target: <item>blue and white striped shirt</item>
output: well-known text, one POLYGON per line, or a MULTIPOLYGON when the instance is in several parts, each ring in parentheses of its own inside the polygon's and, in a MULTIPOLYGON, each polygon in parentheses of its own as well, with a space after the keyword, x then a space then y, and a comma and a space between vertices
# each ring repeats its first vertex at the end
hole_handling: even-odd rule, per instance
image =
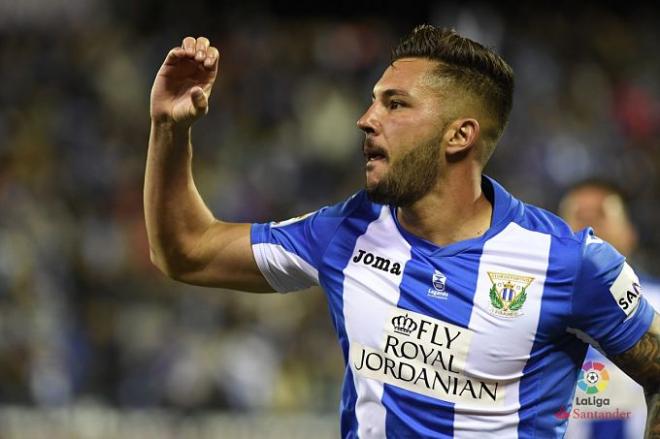
POLYGON ((639 281, 622 256, 587 229, 576 234, 557 216, 516 199, 490 178, 484 177, 482 188, 493 204, 492 225, 483 236, 440 247, 409 233, 399 225, 394 207, 372 203, 363 190, 339 205, 321 209, 309 215, 284 222, 252 225, 251 237, 254 256, 261 271, 273 288, 284 293, 319 284, 326 292, 333 322, 347 364, 341 399, 341 433, 343 438, 419 437, 496 438, 562 437, 568 420, 555 415, 563 410, 570 412, 578 374, 589 342, 610 355, 626 352, 648 330, 654 313, 639 293, 639 281))

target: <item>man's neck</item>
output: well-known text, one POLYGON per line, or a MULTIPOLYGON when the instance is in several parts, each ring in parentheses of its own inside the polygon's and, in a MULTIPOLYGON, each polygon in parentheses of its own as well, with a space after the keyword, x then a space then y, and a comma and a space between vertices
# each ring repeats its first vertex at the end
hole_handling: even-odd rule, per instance
POLYGON ((434 189, 411 206, 398 208, 397 213, 399 222, 403 228, 415 235, 440 246, 444 246, 457 242, 478 237, 484 234, 490 228, 493 209, 491 203, 485 196, 481 188, 481 175, 459 179, 455 178, 448 178, 438 183, 434 189))

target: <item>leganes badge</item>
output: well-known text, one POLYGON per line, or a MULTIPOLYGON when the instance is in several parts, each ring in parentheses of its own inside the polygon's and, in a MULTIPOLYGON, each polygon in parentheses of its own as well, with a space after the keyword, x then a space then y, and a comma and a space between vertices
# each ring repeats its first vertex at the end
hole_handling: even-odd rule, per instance
POLYGON ((509 318, 517 317, 523 314, 522 309, 527 297, 526 290, 534 279, 533 277, 523 276, 506 273, 487 272, 492 284, 489 294, 490 300, 490 313, 495 316, 509 318))

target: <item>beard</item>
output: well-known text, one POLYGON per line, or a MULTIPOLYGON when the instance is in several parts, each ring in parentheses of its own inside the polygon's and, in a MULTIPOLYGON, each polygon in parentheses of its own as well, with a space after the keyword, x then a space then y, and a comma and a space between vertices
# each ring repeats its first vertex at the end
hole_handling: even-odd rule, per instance
POLYGON ((419 145, 409 151, 400 159, 392 163, 390 168, 381 181, 371 188, 365 188, 370 201, 380 204, 387 204, 398 207, 408 207, 423 197, 435 186, 440 174, 439 164, 440 154, 440 137, 430 142, 419 145))

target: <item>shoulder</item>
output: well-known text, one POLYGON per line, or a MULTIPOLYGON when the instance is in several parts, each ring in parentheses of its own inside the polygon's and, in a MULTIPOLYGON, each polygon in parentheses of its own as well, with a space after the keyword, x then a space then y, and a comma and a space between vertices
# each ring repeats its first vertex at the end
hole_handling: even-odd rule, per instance
POLYGON ((344 224, 349 224, 355 222, 369 222, 377 218, 382 206, 371 202, 364 190, 355 193, 346 199, 336 204, 324 206, 314 211, 287 220, 253 225, 252 232, 252 243, 271 242, 277 236, 281 240, 294 240, 324 247, 344 224))
POLYGON ((556 214, 537 206, 523 202, 510 195, 510 221, 522 228, 529 231, 545 235, 550 238, 550 257, 554 270, 570 272, 574 276, 585 276, 592 279, 599 277, 606 273, 608 278, 620 270, 625 260, 611 245, 595 236, 593 230, 589 228, 574 232, 566 222, 556 214))
POLYGON ((597 300, 602 292, 609 292, 614 300, 626 316, 636 308, 640 294, 640 282, 633 268, 628 265, 624 256, 617 251, 612 245, 595 236, 591 227, 580 232, 583 242, 580 255, 580 263, 575 293, 586 298, 585 304, 591 307, 595 306, 592 301, 597 300))
POLYGON ((621 267, 625 259, 612 245, 596 236, 591 226, 574 233, 562 218, 542 208, 521 202, 521 214, 518 221, 521 226, 538 232, 547 234, 552 236, 558 246, 575 250, 580 258, 583 268, 588 270, 611 269, 612 266, 621 267))
POLYGON ((579 238, 570 228, 562 218, 544 209, 524 202, 516 198, 494 179, 484 175, 482 182, 482 187, 488 198, 494 199, 494 221, 498 221, 500 225, 513 223, 529 231, 549 235, 555 238, 566 240, 571 242, 575 245, 579 245, 579 238))
POLYGON ((581 240, 582 271, 593 276, 599 276, 608 273, 611 275, 612 271, 620 271, 625 261, 625 257, 618 252, 612 245, 596 236, 592 228, 587 228, 576 234, 581 240))
POLYGON ((336 223, 355 215, 363 214, 372 210, 374 205, 369 200, 364 190, 353 194, 344 200, 335 204, 327 205, 316 210, 296 217, 281 221, 275 221, 268 224, 271 228, 288 228, 291 226, 301 226, 305 224, 326 223, 336 223))
POLYGON ((382 205, 379 205, 370 201, 365 190, 360 190, 341 202, 322 208, 318 212, 321 216, 328 217, 346 218, 356 216, 368 216, 372 215, 376 212, 380 212, 382 205))
POLYGON ((572 242, 575 246, 580 246, 583 239, 582 232, 573 232, 566 222, 561 218, 555 214, 540 207, 518 201, 520 202, 518 221, 519 225, 525 228, 550 235, 555 238, 572 242))

